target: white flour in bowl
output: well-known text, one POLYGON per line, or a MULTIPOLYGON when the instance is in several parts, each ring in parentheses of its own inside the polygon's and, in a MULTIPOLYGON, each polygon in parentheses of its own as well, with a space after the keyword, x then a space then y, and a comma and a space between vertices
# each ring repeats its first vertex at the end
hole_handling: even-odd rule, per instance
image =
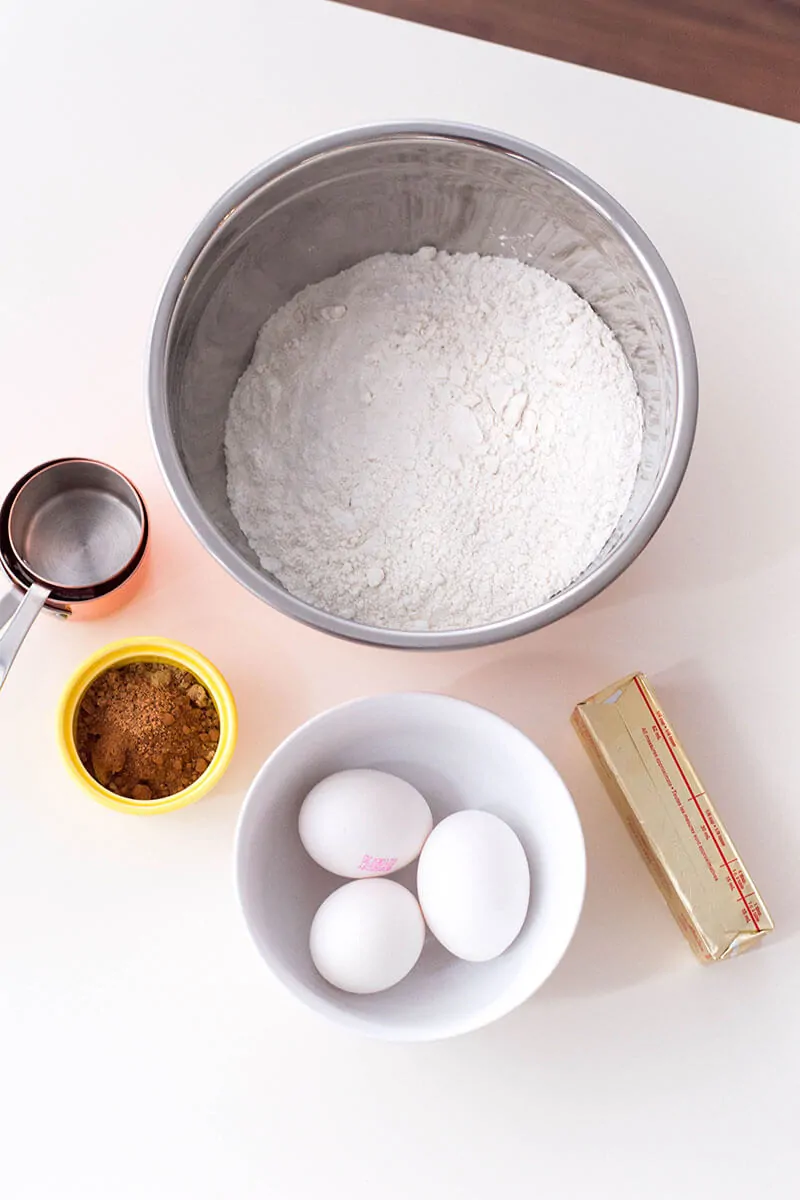
POLYGON ((408 630, 465 628, 520 614, 562 590, 596 559, 628 503, 639 462, 642 438, 641 404, 629 365, 609 328, 568 285, 514 259, 439 252, 427 247, 412 255, 381 254, 302 291, 269 319, 260 331, 251 364, 239 380, 231 401, 225 440, 230 507, 261 562, 291 593, 330 613, 377 626, 408 630))

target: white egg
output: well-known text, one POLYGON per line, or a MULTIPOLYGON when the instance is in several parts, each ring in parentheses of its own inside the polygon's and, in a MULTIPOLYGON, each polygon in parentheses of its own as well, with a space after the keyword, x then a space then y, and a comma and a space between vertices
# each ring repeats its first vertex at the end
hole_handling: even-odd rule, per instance
POLYGON ((436 826, 426 842, 418 864, 417 890, 424 917, 434 936, 452 953, 462 959, 476 962, 487 961, 500 955, 516 938, 525 920, 530 900, 530 870, 525 852, 516 834, 507 824, 492 814, 476 810, 464 810, 449 816, 436 826))
POLYGON ((410 891, 393 880, 372 878, 350 882, 340 887, 327 898, 316 912, 310 930, 310 953, 316 969, 333 986, 351 993, 368 994, 382 991, 395 985, 409 973, 419 958, 425 938, 425 925, 418 902, 410 891))
POLYGON ((408 864, 416 858, 432 828, 432 813, 423 796, 409 783, 390 774, 372 769, 350 769, 326 777, 311 790, 301 805, 299 816, 299 835, 308 854, 320 865, 332 873, 349 878, 365 878, 388 874, 408 864))

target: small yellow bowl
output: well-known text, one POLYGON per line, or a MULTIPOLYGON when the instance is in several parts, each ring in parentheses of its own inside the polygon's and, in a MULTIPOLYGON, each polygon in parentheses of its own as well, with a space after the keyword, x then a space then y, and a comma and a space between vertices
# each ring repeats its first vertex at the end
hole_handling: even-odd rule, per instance
POLYGON ((237 713, 232 693, 219 671, 204 657, 189 646, 164 638, 130 638, 109 644, 87 659, 69 681, 59 705, 57 723, 59 745, 69 772, 93 799, 110 808, 126 813, 151 814, 173 811, 197 801, 218 783, 228 766, 234 750, 237 733, 237 713), (93 682, 109 669, 126 665, 133 662, 160 662, 190 672, 205 688, 215 704, 220 720, 220 735, 216 753, 203 774, 187 788, 161 800, 139 801, 119 796, 104 787, 93 778, 80 760, 75 741, 77 714, 84 695, 93 682))

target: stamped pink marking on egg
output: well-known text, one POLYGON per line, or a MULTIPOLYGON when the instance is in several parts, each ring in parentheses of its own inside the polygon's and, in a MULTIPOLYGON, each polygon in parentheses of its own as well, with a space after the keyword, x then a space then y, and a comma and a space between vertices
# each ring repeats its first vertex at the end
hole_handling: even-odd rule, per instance
POLYGON ((358 869, 361 872, 368 872, 372 874, 385 873, 391 872, 397 864, 397 858, 385 858, 373 857, 368 854, 365 854, 359 864, 358 869))

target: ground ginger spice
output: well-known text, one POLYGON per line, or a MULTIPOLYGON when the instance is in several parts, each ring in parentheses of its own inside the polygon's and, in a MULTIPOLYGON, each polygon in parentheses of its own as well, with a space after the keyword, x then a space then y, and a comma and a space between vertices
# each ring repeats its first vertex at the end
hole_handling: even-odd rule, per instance
POLYGON ((83 765, 99 783, 121 797, 143 801, 168 797, 191 785, 206 769, 216 752, 220 734, 219 715, 209 694, 191 673, 160 662, 136 662, 106 671, 87 689, 81 702, 76 725, 76 746, 83 765))

